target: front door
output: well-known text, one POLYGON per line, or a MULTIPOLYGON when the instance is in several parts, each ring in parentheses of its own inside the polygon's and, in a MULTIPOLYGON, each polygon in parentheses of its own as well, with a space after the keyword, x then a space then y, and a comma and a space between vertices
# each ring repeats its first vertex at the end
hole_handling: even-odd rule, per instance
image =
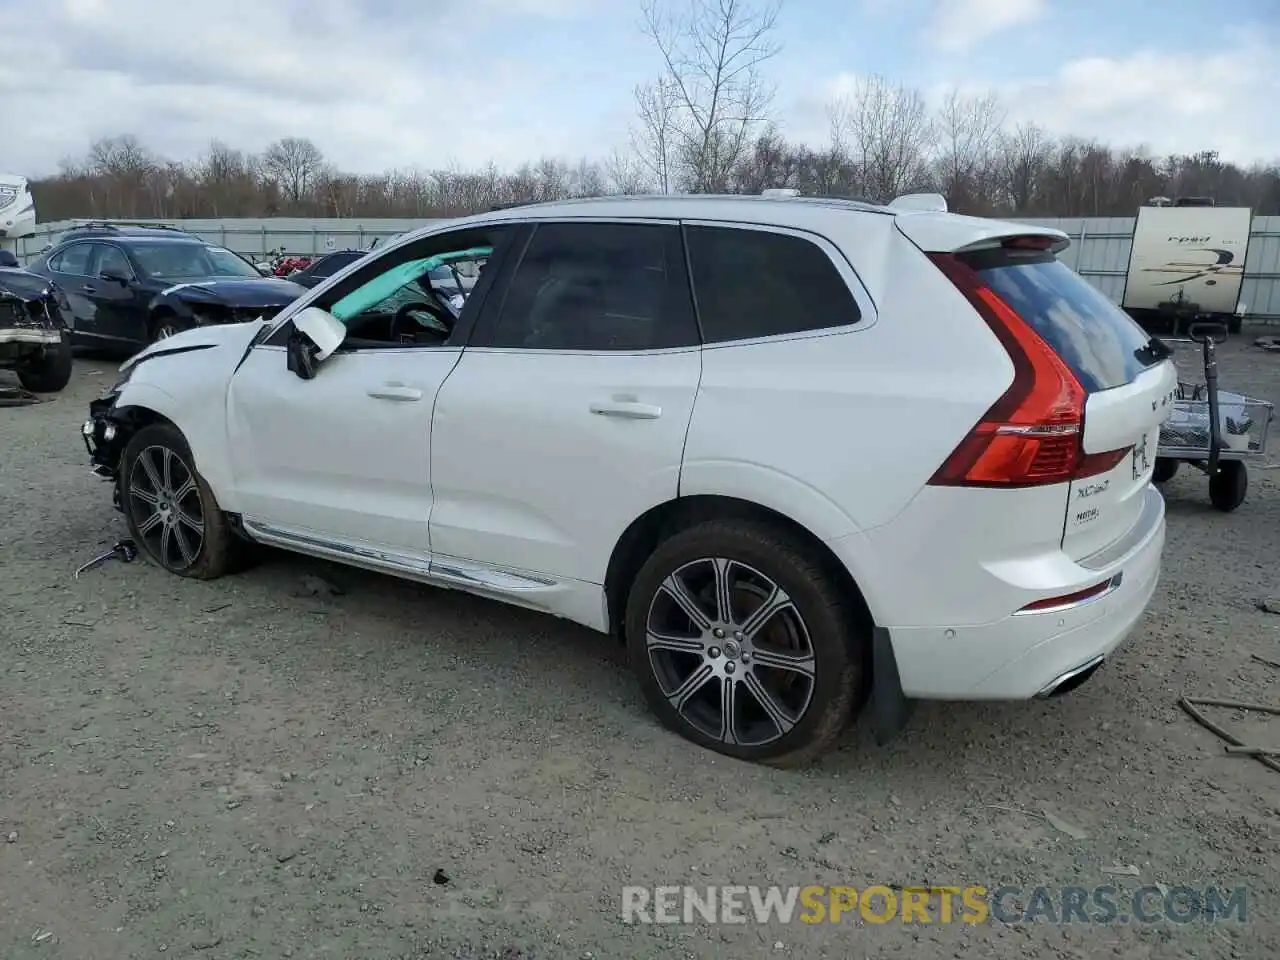
POLYGON ((478 246, 475 230, 439 234, 381 255, 309 304, 331 312, 348 327, 344 344, 320 365, 313 380, 303 380, 287 369, 286 343, 293 324, 286 323, 264 343, 252 349, 232 379, 228 395, 230 443, 237 505, 251 533, 264 530, 275 536, 378 559, 398 568, 425 573, 429 560, 428 519, 432 497, 429 433, 436 394, 463 352, 452 338, 479 303, 469 304, 458 321, 422 291, 417 279, 434 265, 429 258, 443 251, 478 246))
POLYGON ((648 509, 677 496, 684 440, 700 378, 701 358, 679 227, 673 223, 552 222, 536 228, 503 296, 490 296, 467 349, 439 392, 433 425, 431 547, 434 558, 474 561, 507 570, 602 584, 610 553, 626 527, 648 509))
POLYGON ((90 264, 92 275, 84 288, 85 297, 93 304, 93 334, 98 337, 135 344, 146 344, 149 340, 147 325, 147 294, 139 287, 134 269, 129 259, 122 249, 109 243, 95 242, 90 244, 95 252, 90 264))
POLYGON ((266 524, 277 531, 349 547, 374 547, 424 561, 428 553, 427 518, 430 502, 429 432, 434 394, 461 354, 459 349, 416 347, 338 351, 323 364, 314 380, 302 380, 287 369, 285 348, 263 345, 253 349, 232 380, 228 401, 237 497, 245 522, 266 524))

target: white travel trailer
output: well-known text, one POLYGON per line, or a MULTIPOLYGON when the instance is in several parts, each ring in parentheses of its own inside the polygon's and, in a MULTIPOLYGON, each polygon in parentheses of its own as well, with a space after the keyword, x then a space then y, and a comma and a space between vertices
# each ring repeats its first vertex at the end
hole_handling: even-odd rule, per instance
POLYGON ((1190 198, 1169 203, 1161 198, 1139 209, 1121 306, 1143 326, 1179 330, 1195 319, 1224 322, 1232 332, 1239 332, 1243 309, 1239 303, 1253 211, 1246 207, 1217 207, 1209 200, 1190 198))
POLYGON ((32 235, 35 231, 36 217, 35 205, 26 178, 18 175, 0 173, 0 248, 17 246, 14 242, 19 238, 32 235))

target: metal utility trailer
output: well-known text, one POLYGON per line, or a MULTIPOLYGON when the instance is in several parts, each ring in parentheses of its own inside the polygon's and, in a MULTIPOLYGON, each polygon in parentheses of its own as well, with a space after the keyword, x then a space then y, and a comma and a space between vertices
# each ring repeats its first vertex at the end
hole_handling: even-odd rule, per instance
POLYGON ((1214 507, 1225 512, 1233 511, 1245 501, 1248 484, 1246 461, 1265 457, 1269 429, 1274 411, 1272 402, 1218 390, 1216 345, 1227 340, 1228 330, 1224 323, 1204 322, 1190 325, 1189 338, 1161 338, 1169 346, 1193 343, 1200 345, 1204 372, 1204 383, 1185 382, 1180 378, 1172 415, 1161 427, 1153 478, 1155 483, 1165 483, 1175 475, 1181 463, 1190 463, 1208 475, 1210 499, 1214 507))

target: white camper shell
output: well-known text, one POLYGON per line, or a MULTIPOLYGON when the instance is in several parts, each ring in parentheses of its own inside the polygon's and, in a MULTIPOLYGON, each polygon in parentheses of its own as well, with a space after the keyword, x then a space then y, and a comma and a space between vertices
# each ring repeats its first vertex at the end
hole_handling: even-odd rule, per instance
POLYGON ((1136 222, 1122 303, 1123 309, 1144 325, 1153 323, 1180 329, 1196 319, 1225 322, 1232 332, 1238 332, 1241 319, 1238 310, 1252 217, 1251 208, 1175 204, 1171 206, 1142 206, 1136 222))

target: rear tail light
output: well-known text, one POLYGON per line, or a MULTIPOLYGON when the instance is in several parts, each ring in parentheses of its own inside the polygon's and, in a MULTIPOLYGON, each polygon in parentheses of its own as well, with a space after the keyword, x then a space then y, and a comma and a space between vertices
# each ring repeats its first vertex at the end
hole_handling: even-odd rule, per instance
POLYGON ((1122 462, 1129 449, 1090 455, 1083 451, 1082 440, 1087 393, 1057 353, 956 254, 929 254, 930 259, 961 291, 1002 343, 1014 365, 1014 381, 930 479, 931 486, 1022 487, 1063 483, 1107 472, 1122 462))

